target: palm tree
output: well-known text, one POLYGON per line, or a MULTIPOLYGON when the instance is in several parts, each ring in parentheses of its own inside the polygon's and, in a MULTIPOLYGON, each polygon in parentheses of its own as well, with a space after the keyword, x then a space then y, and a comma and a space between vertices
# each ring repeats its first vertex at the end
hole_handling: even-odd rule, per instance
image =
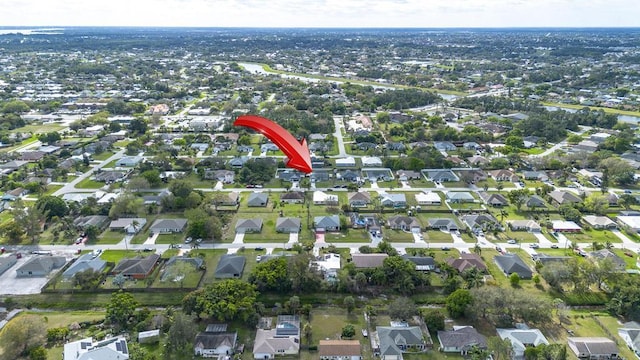
POLYGON ((478 243, 477 242, 473 249, 473 252, 478 255, 481 255, 482 249, 478 243))

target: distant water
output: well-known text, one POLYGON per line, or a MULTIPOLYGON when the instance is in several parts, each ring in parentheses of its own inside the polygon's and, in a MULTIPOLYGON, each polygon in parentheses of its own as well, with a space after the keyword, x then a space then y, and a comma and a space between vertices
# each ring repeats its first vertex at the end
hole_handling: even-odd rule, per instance
POLYGON ((33 29, 19 28, 4 28, 0 30, 0 35, 56 35, 63 34, 64 28, 43 28, 39 29, 37 28, 33 29))
MULTIPOLYGON (((618 120, 622 122, 635 123, 640 123, 640 117, 628 115, 618 115, 618 120)), ((563 110, 572 113, 574 113, 578 111, 577 109, 568 108, 553 106, 544 106, 544 108, 550 111, 554 111, 563 110)))

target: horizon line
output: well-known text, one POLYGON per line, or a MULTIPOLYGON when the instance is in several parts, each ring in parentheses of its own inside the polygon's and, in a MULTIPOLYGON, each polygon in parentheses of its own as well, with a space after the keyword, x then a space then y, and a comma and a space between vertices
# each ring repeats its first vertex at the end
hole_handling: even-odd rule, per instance
POLYGON ((640 29, 640 26, 617 26, 613 25, 609 26, 462 26, 440 27, 403 27, 399 26, 379 27, 370 27, 366 26, 356 27, 316 26, 295 27, 281 26, 262 26, 258 27, 254 26, 201 26, 157 25, 13 25, 1 25, 0 29, 23 29, 36 28, 44 30, 48 29, 52 30, 58 28, 62 29, 83 28, 163 28, 172 29, 170 28, 186 29, 293 29, 366 29, 379 30, 392 29, 417 30, 481 29, 640 29))

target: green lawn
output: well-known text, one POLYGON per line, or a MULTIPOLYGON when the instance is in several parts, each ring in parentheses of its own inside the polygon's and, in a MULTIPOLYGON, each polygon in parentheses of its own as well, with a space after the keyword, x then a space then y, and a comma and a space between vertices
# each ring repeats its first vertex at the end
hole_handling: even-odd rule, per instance
POLYGON ((392 242, 407 242, 412 243, 414 242, 414 238, 412 233, 399 230, 385 229, 383 231, 383 236, 385 240, 392 242))
MULTIPOLYGON (((347 229, 346 231, 334 233, 329 233, 325 234, 325 242, 330 243, 359 242, 368 243, 371 241, 369 235, 365 229, 347 229)), ((383 233, 386 237, 386 233, 391 230, 383 230, 383 233)))
POLYGON ((79 189, 99 189, 105 186, 105 183, 92 180, 90 178, 86 178, 78 183, 75 187, 79 189))
POLYGON ((99 236, 96 242, 91 242, 91 244, 116 244, 123 240, 124 236, 126 235, 122 232, 116 231, 106 230, 99 236))
POLYGON ((192 270, 185 274, 185 278, 181 280, 179 279, 174 279, 168 278, 162 281, 162 275, 166 272, 171 270, 164 265, 159 271, 158 276, 154 280, 152 286, 154 288, 193 288, 197 287, 205 271, 192 267, 192 270))
POLYGON ((451 234, 436 230, 432 230, 430 231, 424 232, 424 240, 433 243, 452 243, 453 241, 451 234))
POLYGON ((102 161, 106 160, 110 157, 114 155, 114 153, 112 152, 106 151, 99 154, 95 154, 91 156, 94 160, 98 160, 102 161))
POLYGON ((151 252, 142 252, 134 250, 104 250, 100 257, 104 261, 116 263, 125 258, 132 258, 140 255, 147 256, 151 254, 151 252))
POLYGON ((590 243, 595 242, 604 243, 608 241, 612 243, 621 243, 622 241, 610 231, 606 230, 585 230, 581 233, 568 233, 564 235, 573 242, 584 243, 590 243))
POLYGON ((15 133, 30 133, 39 134, 58 131, 64 128, 61 124, 51 123, 49 124, 30 124, 23 127, 13 129, 8 132, 15 133))

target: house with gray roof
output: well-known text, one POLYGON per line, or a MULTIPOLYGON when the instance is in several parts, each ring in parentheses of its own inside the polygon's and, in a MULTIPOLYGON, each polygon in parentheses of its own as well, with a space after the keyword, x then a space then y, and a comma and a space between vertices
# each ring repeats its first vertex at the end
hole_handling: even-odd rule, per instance
POLYGON ((390 228, 395 230, 412 231, 421 231, 421 225, 417 219, 418 218, 402 215, 388 217, 387 224, 390 228))
POLYGON ((444 352, 457 353, 462 355, 466 355, 468 351, 475 347, 482 349, 487 349, 487 340, 485 336, 477 332, 477 330, 471 326, 454 326, 453 330, 443 331, 438 331, 437 335, 440 345, 440 351, 444 352))
POLYGON ((582 217, 583 221, 595 229, 617 229, 617 224, 612 220, 606 216, 586 215, 582 217))
POLYGON ((99 257, 95 256, 91 253, 86 253, 78 258, 64 271, 62 275, 64 279, 68 280, 74 277, 77 273, 82 272, 88 270, 92 270, 95 272, 102 272, 106 266, 106 262, 99 257))
POLYGON ((235 228, 235 233, 260 233, 262 229, 263 223, 261 218, 254 218, 250 219, 238 219, 235 228))
POLYGON ((416 326, 397 327, 393 326, 377 326, 375 335, 377 339, 376 343, 379 347, 373 349, 374 355, 379 356, 383 360, 403 360, 403 353, 410 352, 422 352, 428 349, 425 337, 420 327, 416 326))
POLYGON ((477 232, 481 230, 486 230, 491 227, 501 229, 501 227, 497 220, 490 214, 475 214, 471 215, 465 215, 461 217, 462 222, 472 230, 473 232, 477 232))
POLYGON ((451 142, 447 141, 435 141, 433 144, 433 145, 437 150, 442 151, 452 151, 456 150, 456 146, 451 142))
POLYGON ((540 196, 536 195, 532 195, 526 200, 525 204, 527 208, 531 208, 546 207, 546 203, 540 196))
POLYGON ((612 262, 616 270, 620 271, 624 271, 626 268, 626 261, 619 256, 608 249, 600 249, 602 250, 595 251, 588 253, 589 257, 596 261, 601 261, 608 260, 612 262))
POLYGON ((428 169, 426 170, 422 170, 423 173, 425 173, 428 180, 436 182, 445 182, 460 181, 459 177, 452 171, 449 169, 428 169))
POLYGON ((532 271, 522 259, 516 254, 508 253, 510 254, 499 255, 495 256, 494 261, 503 272, 507 277, 516 272, 521 279, 531 279, 533 274, 532 271))
POLYGON ((633 321, 622 324, 624 325, 618 329, 618 334, 624 341, 627 344, 628 348, 634 352, 636 356, 640 358, 640 323, 633 321))
POLYGON ((339 231, 341 227, 340 226, 340 219, 338 215, 332 215, 328 216, 318 216, 314 218, 314 228, 318 231, 339 231))
POLYGON ((574 354, 574 355, 580 359, 598 359, 602 360, 607 359, 619 359, 620 352, 615 342, 605 337, 567 337, 567 343, 569 348, 574 354))
POLYGON ((264 193, 260 193, 254 192, 250 194, 249 195, 247 201, 247 206, 252 207, 263 207, 267 206, 269 198, 268 199, 268 194, 264 193))
POLYGON ((475 201, 475 199, 472 194, 468 192, 453 191, 449 191, 447 192, 446 193, 446 198, 449 202, 454 203, 470 203, 475 201))
POLYGON ((17 257, 12 254, 8 256, 4 256, 0 257, 0 275, 4 273, 14 265, 17 263, 17 257))
POLYGON ((541 227, 536 221, 532 220, 528 220, 508 220, 507 223, 509 227, 512 231, 520 231, 537 232, 541 232, 541 227))
POLYGON ((147 222, 146 218, 121 218, 113 221, 109 225, 109 230, 116 231, 123 231, 128 234, 135 234, 139 232, 145 226, 147 222))
POLYGON ((380 202, 383 206, 387 207, 400 208, 404 208, 407 204, 406 197, 404 193, 382 193, 380 202))
POLYGON ((347 196, 349 204, 352 207, 365 207, 371 203, 371 196, 369 192, 363 191, 361 192, 348 192, 347 196))
POLYGON ((144 279, 152 273, 160 257, 160 255, 154 253, 147 256, 139 256, 132 258, 124 258, 112 270, 113 275, 121 274, 126 277, 137 279, 144 279))
POLYGON ((504 195, 497 193, 491 193, 482 191, 478 193, 481 198, 487 205, 495 207, 501 207, 506 206, 509 204, 507 199, 504 195))
POLYGON ((411 256, 406 254, 402 256, 405 260, 412 261, 410 262, 414 263, 417 271, 432 271, 436 269, 437 265, 434 258, 430 256, 411 256))
POLYGON ((301 204, 305 202, 305 195, 303 192, 299 191, 290 191, 281 194, 280 199, 283 202, 291 204, 301 204))
POLYGON ((100 182, 105 182, 106 184, 110 184, 116 182, 121 181, 127 177, 128 173, 129 172, 121 171, 101 171, 103 172, 96 173, 94 177, 94 180, 100 182))
POLYGON ((301 228, 301 222, 300 218, 288 217, 279 217, 276 221, 275 228, 277 232, 282 233, 299 233, 301 228))
POLYGON ((62 267, 66 261, 65 257, 53 256, 44 256, 34 256, 20 267, 16 269, 17 277, 42 277, 46 276, 53 270, 62 267))
POLYGON ((277 355, 298 355, 300 347, 300 320, 298 316, 292 315, 279 315, 276 324, 275 328, 269 329, 257 329, 253 350, 254 359, 259 360, 272 359, 277 355))
POLYGON ((118 167, 134 167, 144 160, 145 159, 141 156, 126 156, 117 160, 115 165, 118 167))
POLYGON ((459 228, 457 224, 454 219, 448 218, 429 218, 428 220, 430 228, 434 229, 450 231, 454 231, 459 230, 459 228))
POLYGON ((194 352, 195 356, 223 358, 234 354, 236 349, 238 336, 237 331, 233 332, 221 331, 223 332, 211 332, 205 331, 197 334, 194 341, 194 352))
POLYGON ((356 253, 351 255, 352 261, 356 268, 371 268, 382 267, 384 260, 389 256, 384 253, 376 253, 366 254, 356 253))
POLYGON ((582 199, 576 195, 570 192, 564 191, 560 191, 556 190, 550 192, 549 195, 553 201, 554 202, 558 205, 578 203, 582 202, 582 199))
POLYGON ((149 230, 152 233, 166 234, 171 233, 182 233, 186 227, 187 223, 187 219, 157 219, 151 226, 149 230))
POLYGON ((523 171, 523 178, 526 180, 544 181, 548 181, 549 179, 546 173, 541 171, 523 171))
POLYGON ((531 329, 524 324, 518 324, 517 328, 505 329, 500 328, 496 329, 499 337, 504 340, 508 339, 512 345, 513 351, 513 359, 517 360, 521 360, 525 358, 524 355, 526 348, 532 347, 536 347, 542 344, 549 345, 549 342, 539 329, 531 329))
POLYGON ((230 254, 224 254, 220 259, 217 265, 215 272, 215 278, 241 278, 245 265, 247 259, 243 256, 236 255, 230 254))
POLYGON ((74 219, 73 224, 78 228, 84 230, 90 226, 94 226, 100 230, 103 230, 109 223, 109 217, 102 215, 91 215, 89 216, 82 216, 74 219))

